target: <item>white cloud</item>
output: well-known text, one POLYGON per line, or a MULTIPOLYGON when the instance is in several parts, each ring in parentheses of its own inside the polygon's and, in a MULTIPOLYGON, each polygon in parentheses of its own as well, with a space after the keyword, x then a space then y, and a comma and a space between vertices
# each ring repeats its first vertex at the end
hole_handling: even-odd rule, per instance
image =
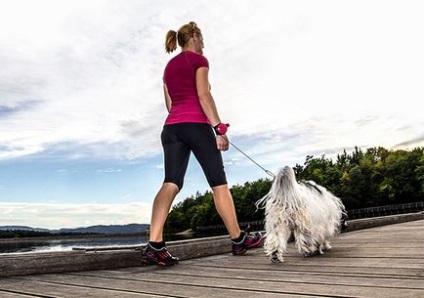
POLYGON ((96 173, 117 173, 122 172, 122 169, 108 168, 104 169, 98 169, 97 168, 96 173))
POLYGON ((331 1, 317 3, 307 1, 308 5, 283 2, 280 10, 273 3, 257 4, 254 0, 216 3, 189 1, 194 7, 183 9, 170 7, 168 2, 128 1, 123 4, 113 1, 68 2, 60 1, 39 1, 36 5, 30 1, 17 1, 17 5, 9 2, 0 19, 2 77, 0 90, 4 117, 0 120, 2 149, 0 159, 43 153, 64 144, 76 151, 68 153, 70 158, 92 157, 127 159, 137 158, 161 151, 158 137, 165 114, 161 86, 162 68, 169 57, 163 52, 163 38, 167 30, 175 29, 188 20, 196 20, 203 29, 206 43, 205 53, 210 60, 212 89, 223 118, 232 123, 231 134, 263 134, 275 129, 312 134, 305 141, 311 150, 321 147, 325 134, 338 141, 326 143, 322 148, 341 147, 356 144, 392 146, 419 138, 423 122, 420 110, 412 107, 424 95, 421 87, 424 45, 422 40, 414 37, 424 33, 415 2, 398 8, 395 2, 385 1, 383 8, 380 1, 360 2, 353 5, 331 1), (359 130, 355 123, 369 116, 381 118, 359 130), (311 118, 319 119, 310 130, 296 130, 304 121, 310 124, 311 118), (393 133, 388 141, 386 133, 400 124, 404 127, 402 134, 393 133), (29 9, 22 12, 22 2, 29 9))
POLYGON ((0 226, 9 225, 22 225, 43 228, 55 229, 73 227, 85 227, 91 225, 98 225, 103 224, 108 225, 113 224, 150 223, 151 205, 143 203, 113 204, 69 204, 47 203, 8 203, 0 202, 0 226))
POLYGON ((0 123, 3 131, 11 131, 0 136, 1 143, 10 149, 0 154, 4 158, 26 155, 44 151, 58 144, 70 142, 88 148, 91 154, 116 158, 142 156, 158 148, 157 142, 151 142, 158 128, 151 124, 151 120, 160 117, 164 113, 154 101, 160 94, 160 77, 156 78, 160 65, 158 55, 148 49, 149 44, 158 44, 159 38, 155 33, 155 24, 151 27, 146 27, 138 20, 149 15, 140 9, 136 15, 124 5, 115 12, 116 4, 112 1, 107 5, 102 5, 98 2, 82 6, 80 2, 67 11, 68 5, 64 7, 54 5, 50 2, 42 2, 26 20, 6 18, 3 22, 8 24, 3 28, 12 28, 18 21, 29 24, 34 17, 43 17, 37 13, 48 7, 50 12, 39 24, 36 20, 33 28, 16 26, 15 39, 7 35, 2 44, 1 60, 5 62, 2 73, 1 90, 4 95, 0 107, 10 108, 0 123), (147 136, 142 141, 128 136, 126 124, 131 121, 140 126, 139 133, 146 131, 147 136), (10 110, 30 100, 37 103, 32 109, 20 110, 10 110), (116 150, 102 150, 98 143, 116 145, 116 150), (43 38, 38 39, 31 34, 27 34, 26 30, 36 32, 43 38))

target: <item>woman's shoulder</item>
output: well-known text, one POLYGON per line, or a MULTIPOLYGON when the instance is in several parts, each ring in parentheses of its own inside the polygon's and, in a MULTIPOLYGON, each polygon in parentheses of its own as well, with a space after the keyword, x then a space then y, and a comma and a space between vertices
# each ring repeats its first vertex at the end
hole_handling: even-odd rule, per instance
POLYGON ((202 66, 209 67, 209 62, 207 58, 203 55, 195 52, 190 51, 186 51, 186 56, 187 54, 190 60, 195 62, 198 66, 202 66))
POLYGON ((193 51, 186 51, 182 53, 186 53, 184 54, 188 55, 192 57, 195 57, 199 59, 206 59, 207 61, 207 58, 202 54, 197 53, 193 51))

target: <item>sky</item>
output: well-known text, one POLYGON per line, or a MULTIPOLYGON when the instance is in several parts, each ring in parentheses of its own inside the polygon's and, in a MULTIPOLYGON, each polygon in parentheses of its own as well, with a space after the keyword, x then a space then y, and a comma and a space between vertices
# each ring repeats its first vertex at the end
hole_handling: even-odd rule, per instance
MULTIPOLYGON (((163 159, 160 134, 166 115, 162 84, 163 70, 167 62, 181 50, 167 55, 164 46, 166 32, 194 20, 202 31, 205 45, 204 54, 210 62, 209 76, 212 93, 222 120, 231 124, 228 135, 232 143, 265 169, 275 173, 281 166, 303 164, 307 156, 334 158, 345 149, 349 154, 357 147, 364 149, 380 146, 390 150, 409 149, 424 146, 424 122, 422 103, 424 96, 424 1, 361 0, 353 1, 297 1, 203 0, 72 0, 2 0, 0 9, 0 225, 24 225, 41 228, 68 228, 104 224, 149 223, 152 201, 163 180, 163 159)), ((223 155, 229 186, 272 177, 232 146, 223 155)), ((174 203, 210 190, 198 164, 192 155, 183 188, 174 203)))

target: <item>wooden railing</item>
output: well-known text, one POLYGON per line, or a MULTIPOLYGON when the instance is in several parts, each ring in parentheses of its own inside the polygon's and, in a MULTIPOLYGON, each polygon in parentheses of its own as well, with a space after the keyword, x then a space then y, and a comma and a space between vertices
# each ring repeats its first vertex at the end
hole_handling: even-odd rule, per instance
POLYGON ((409 203, 404 204, 391 205, 372 207, 357 209, 348 210, 348 215, 350 220, 351 219, 370 218, 379 216, 392 215, 400 214, 413 213, 417 212, 424 211, 424 201, 419 202, 409 203))
MULTIPOLYGON (((391 215, 413 213, 420 212, 424 211, 424 201, 419 202, 409 203, 403 204, 391 205, 372 207, 357 209, 352 209, 347 211, 348 215, 348 220, 358 219, 365 218, 372 218, 374 217, 391 215)), ((198 235, 198 237, 210 236, 225 235, 227 232, 225 226, 221 224, 222 225, 215 225, 199 227, 196 228, 196 232, 198 235)), ((264 220, 257 220, 259 221, 245 222, 240 223, 240 227, 244 228, 250 225, 250 230, 255 231, 259 231, 264 230, 264 220)))

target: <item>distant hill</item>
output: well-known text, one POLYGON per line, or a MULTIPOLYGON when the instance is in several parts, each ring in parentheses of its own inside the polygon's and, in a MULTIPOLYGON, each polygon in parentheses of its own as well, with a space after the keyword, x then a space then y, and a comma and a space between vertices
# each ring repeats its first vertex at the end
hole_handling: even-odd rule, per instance
POLYGON ((87 233, 102 234, 135 234, 144 233, 149 230, 150 224, 129 224, 127 225, 99 225, 86 227, 76 228, 65 228, 52 230, 48 229, 36 228, 25 226, 0 226, 0 231, 25 231, 44 232, 53 233, 51 234, 68 233, 83 234, 87 233))
POLYGON ((144 233, 149 230, 150 224, 129 224, 127 225, 99 225, 82 228, 65 229, 53 230, 52 233, 86 233, 107 234, 131 234, 144 233))
POLYGON ((39 228, 35 228, 27 226, 0 226, 0 231, 12 230, 27 231, 44 232, 52 232, 51 230, 47 229, 39 228))

